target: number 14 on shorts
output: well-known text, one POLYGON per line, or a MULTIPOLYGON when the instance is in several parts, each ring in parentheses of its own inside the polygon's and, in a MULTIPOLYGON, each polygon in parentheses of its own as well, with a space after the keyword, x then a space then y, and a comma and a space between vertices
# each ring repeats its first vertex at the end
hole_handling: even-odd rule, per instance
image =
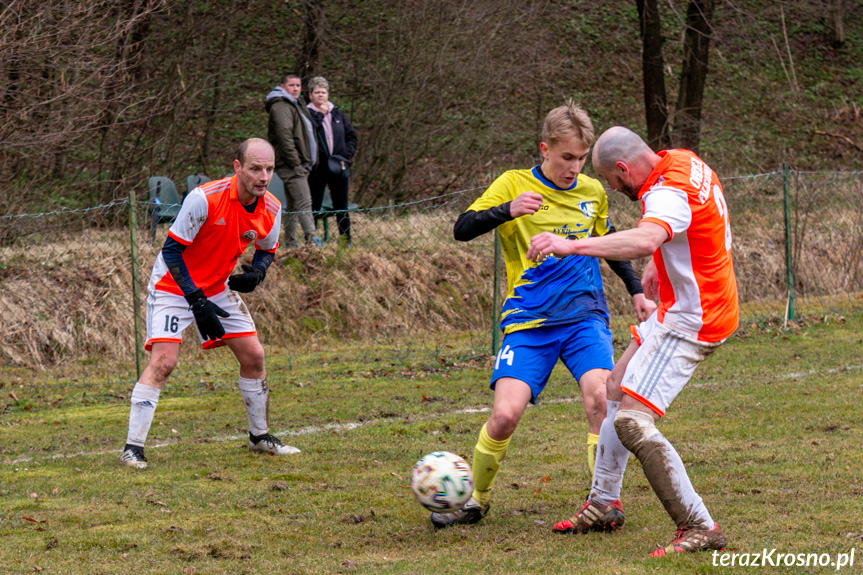
POLYGON ((509 345, 507 345, 500 349, 497 355, 495 365, 495 369, 499 369, 501 360, 505 360, 508 366, 512 366, 514 357, 514 350, 511 349, 509 345))

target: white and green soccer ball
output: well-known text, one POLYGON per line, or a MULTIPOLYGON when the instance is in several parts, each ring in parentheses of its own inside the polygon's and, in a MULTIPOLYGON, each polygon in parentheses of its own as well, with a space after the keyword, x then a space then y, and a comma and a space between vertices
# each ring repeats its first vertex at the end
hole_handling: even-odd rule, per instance
POLYGON ((453 453, 442 451, 437 451, 424 456, 414 466, 411 476, 411 489, 417 499, 425 508, 438 513, 451 513, 461 508, 471 497, 473 490, 473 475, 470 467, 464 459, 453 453))

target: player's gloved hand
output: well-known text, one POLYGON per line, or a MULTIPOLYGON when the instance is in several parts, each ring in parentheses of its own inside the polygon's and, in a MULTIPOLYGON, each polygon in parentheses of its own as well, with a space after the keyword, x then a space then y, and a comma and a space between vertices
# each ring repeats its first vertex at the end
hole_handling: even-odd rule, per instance
POLYGON ((247 293, 254 291, 255 287, 264 281, 266 274, 266 268, 259 265, 244 265, 241 266, 245 273, 230 276, 228 280, 228 287, 236 292, 247 293))
POLYGON ((201 289, 198 289, 184 297, 190 305, 190 310, 193 312, 197 326, 204 340, 216 340, 221 338, 225 335, 225 331, 218 317, 227 318, 231 315, 212 302, 208 300, 201 289))

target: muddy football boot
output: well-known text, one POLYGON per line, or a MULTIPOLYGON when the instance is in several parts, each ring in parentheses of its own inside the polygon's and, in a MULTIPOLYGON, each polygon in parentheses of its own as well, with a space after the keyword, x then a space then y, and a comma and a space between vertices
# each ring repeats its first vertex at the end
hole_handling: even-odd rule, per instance
POLYGON ((573 517, 555 524, 552 529, 554 533, 569 534, 580 534, 595 531, 614 531, 622 528, 625 520, 621 502, 617 500, 606 505, 596 504, 588 500, 573 517))

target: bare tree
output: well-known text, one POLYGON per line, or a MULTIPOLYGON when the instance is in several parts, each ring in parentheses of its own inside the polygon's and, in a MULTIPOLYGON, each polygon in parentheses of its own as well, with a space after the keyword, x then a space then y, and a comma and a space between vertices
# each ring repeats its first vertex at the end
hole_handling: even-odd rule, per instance
MULTIPOLYGON (((149 98, 141 88, 140 58, 148 18, 163 5, 156 0, 127 0, 120 4, 106 0, 86 2, 66 0, 24 0, 5 3, 0 15, 0 49, 4 55, 0 62, 0 95, 3 105, 0 115, 0 185, 7 189, 14 188, 16 182, 26 182, 27 189, 38 189, 50 180, 83 179, 89 177, 75 170, 71 176, 66 168, 88 147, 90 154, 99 149, 99 141, 104 142, 103 151, 115 148, 107 143, 108 134, 116 133, 114 127, 128 121, 127 111, 149 98)), ((102 162, 87 185, 93 194, 101 199, 112 196, 122 162, 112 155, 102 162)), ((0 213, 14 209, 9 202, 13 194, 2 194, 0 213)))
POLYGON ((834 47, 839 48, 844 44, 846 37, 844 22, 847 0, 828 0, 828 20, 830 25, 831 35, 831 39, 834 47))
POLYGON ((715 0, 690 0, 687 10, 686 25, 683 47, 684 56, 677 102, 677 111, 674 121, 674 145, 698 152, 700 137, 701 114, 703 105, 703 97, 708 69, 709 46, 712 32, 711 23, 715 0))
POLYGON ((715 0, 688 0, 683 43, 683 60, 676 108, 672 130, 669 134, 669 118, 664 76, 661 23, 656 0, 636 0, 643 46, 642 59, 646 122, 648 129, 648 143, 654 150, 668 147, 672 145, 698 151, 704 90, 706 82, 710 41, 712 33, 711 21, 713 16, 715 0))
POLYGON ((656 151, 670 147, 671 141, 669 130, 668 114, 664 75, 664 62, 662 48, 662 37, 661 22, 656 0, 636 0, 639 15, 640 27, 640 32, 642 39, 642 61, 645 109, 648 140, 650 147, 656 151))
POLYGON ((301 0, 303 23, 303 29, 301 49, 296 58, 295 69, 302 81, 302 85, 306 86, 309 79, 317 74, 323 30, 325 13, 324 6, 324 0, 301 0))

